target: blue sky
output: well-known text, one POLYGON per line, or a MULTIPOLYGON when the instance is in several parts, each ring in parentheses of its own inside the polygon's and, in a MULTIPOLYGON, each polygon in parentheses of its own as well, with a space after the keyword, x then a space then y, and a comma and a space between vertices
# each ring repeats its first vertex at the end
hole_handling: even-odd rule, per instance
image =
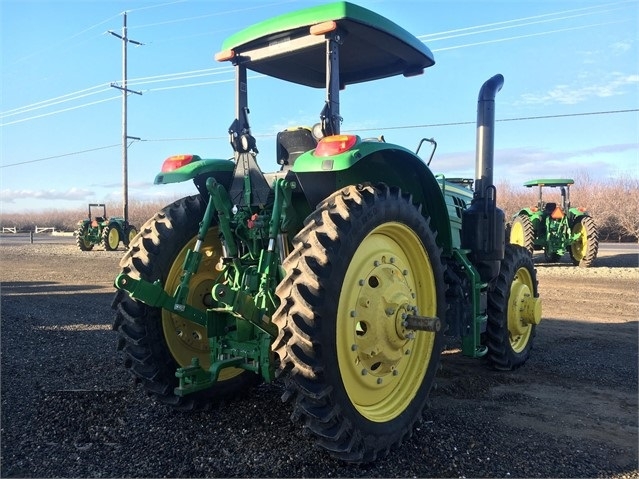
MULTIPOLYGON (((152 182, 164 159, 173 154, 192 153, 211 158, 231 157, 226 132, 234 116, 233 72, 227 63, 217 63, 213 58, 225 38, 237 30, 280 13, 323 3, 319 1, 182 1, 0 0, 1 69, 0 130, 0 212, 13 212, 84 208, 88 202, 122 203, 121 93, 110 84, 122 82, 122 42, 107 31, 122 32, 122 11, 127 11, 128 37, 145 45, 128 47, 128 87, 142 93, 128 98, 128 135, 141 138, 128 146, 129 202, 173 198, 196 192, 191 183, 154 186, 152 182)), ((534 0, 448 1, 354 0, 358 4, 382 14, 422 39, 434 53, 437 64, 418 77, 401 77, 350 86, 341 94, 342 131, 368 137, 383 134, 386 140, 414 150, 422 137, 434 137, 439 145, 431 169, 449 176, 474 177, 476 101, 480 85, 495 73, 503 73, 506 82, 496 101, 495 181, 509 180, 515 185, 537 177, 564 177, 586 173, 595 180, 639 175, 639 1, 534 0)), ((275 132, 289 126, 317 123, 325 92, 301 87, 262 77, 248 80, 252 130, 258 139, 259 163, 264 171, 275 171, 275 132)))

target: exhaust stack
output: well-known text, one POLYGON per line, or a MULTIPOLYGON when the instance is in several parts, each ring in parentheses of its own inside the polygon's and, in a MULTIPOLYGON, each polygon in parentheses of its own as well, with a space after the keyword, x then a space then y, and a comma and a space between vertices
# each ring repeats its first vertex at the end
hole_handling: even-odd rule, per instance
POLYGON ((461 244, 462 248, 470 250, 469 257, 480 274, 482 281, 488 282, 498 277, 501 261, 504 257, 505 241, 505 219, 504 212, 496 206, 496 189, 493 183, 495 107, 495 96, 502 88, 505 78, 499 73, 486 81, 482 86, 479 93, 477 112, 476 167, 475 174, 475 191, 471 206, 462 214, 462 221, 461 244))
POLYGON ((476 160, 476 165, 475 176, 476 180, 475 187, 476 194, 484 197, 487 189, 493 186, 494 142, 495 110, 495 99, 496 95, 501 89, 504 82, 504 78, 501 74, 497 74, 485 82, 481 87, 478 98, 477 119, 476 160))

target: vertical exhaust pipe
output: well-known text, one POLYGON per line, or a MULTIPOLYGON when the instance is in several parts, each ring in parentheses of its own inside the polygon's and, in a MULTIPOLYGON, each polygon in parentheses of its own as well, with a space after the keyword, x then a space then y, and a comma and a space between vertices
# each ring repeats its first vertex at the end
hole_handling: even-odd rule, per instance
POLYGON ((476 157, 475 183, 476 193, 482 197, 486 196, 486 189, 493 186, 494 144, 495 108, 495 99, 496 95, 501 89, 504 83, 504 78, 501 74, 497 74, 485 82, 482 86, 478 95, 477 118, 476 157))
POLYGON ((493 179, 494 153, 495 97, 502 87, 504 82, 504 77, 499 73, 486 81, 481 87, 478 98, 475 179, 475 191, 471 205, 462 215, 462 221, 461 244, 462 248, 470 250, 469 257, 477 269, 483 281, 488 282, 498 277, 501 261, 504 257, 505 241, 505 219, 504 212, 496 206, 496 190, 493 179))

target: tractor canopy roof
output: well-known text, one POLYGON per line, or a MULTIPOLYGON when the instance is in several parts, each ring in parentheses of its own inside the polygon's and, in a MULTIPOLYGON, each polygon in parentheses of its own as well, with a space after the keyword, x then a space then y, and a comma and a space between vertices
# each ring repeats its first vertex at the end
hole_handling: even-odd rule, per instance
POLYGON ((408 76, 419 74, 435 63, 432 52, 417 38, 385 17, 349 2, 336 2, 291 12, 259 23, 240 31, 226 39, 222 45, 222 51, 215 57, 220 60, 240 57, 242 62, 249 70, 307 86, 320 88, 326 86, 327 57, 324 34, 330 31, 336 31, 342 40, 339 51, 340 86, 379 79, 401 74, 408 76))
POLYGON ((537 179, 535 180, 531 180, 524 183, 525 188, 526 187, 540 186, 557 187, 568 186, 574 184, 574 181, 571 179, 537 179))

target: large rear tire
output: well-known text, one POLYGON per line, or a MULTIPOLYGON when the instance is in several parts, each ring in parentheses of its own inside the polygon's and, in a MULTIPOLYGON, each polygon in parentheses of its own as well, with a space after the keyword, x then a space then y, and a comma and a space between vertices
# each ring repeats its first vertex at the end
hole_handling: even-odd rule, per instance
POLYGON ((569 252, 572 261, 575 266, 586 267, 590 267, 596 258, 598 251, 598 230, 594 221, 591 216, 580 216, 576 221, 572 227, 572 235, 580 233, 580 238, 570 245, 569 252))
POLYGON ((534 244, 535 234, 533 225, 531 220, 526 214, 519 214, 513 221, 510 228, 509 243, 519 245, 523 247, 532 255, 534 250, 534 244))
POLYGON ((78 248, 82 251, 89 251, 93 249, 94 245, 88 238, 88 226, 86 223, 79 225, 75 232, 76 240, 76 244, 78 248))
POLYGON ((485 343, 488 348, 487 358, 492 367, 499 370, 513 370, 522 366, 530 356, 536 331, 536 325, 541 321, 541 304, 538 297, 536 272, 531 258, 526 249, 517 245, 508 244, 505 249, 505 256, 501 263, 500 273, 488 294, 488 314, 485 343))
MULTIPOLYGON (((222 369, 218 380, 210 389, 184 396, 174 395, 174 388, 179 384, 175 374, 177 368, 188 366, 196 356, 205 370, 211 365, 210 349, 205 328, 163 309, 148 306, 131 298, 126 292, 119 290, 112 305, 116 310, 114 329, 119 332, 118 349, 123 351, 125 366, 147 391, 160 401, 179 409, 191 410, 208 406, 210 402, 228 398, 258 382, 260 377, 255 373, 235 368, 222 369)), ((166 207, 145 223, 139 235, 135 237, 120 264, 123 273, 152 282, 159 280, 169 294, 173 294, 180 281, 186 252, 196 243, 199 228, 206 206, 201 197, 197 195, 181 199, 166 207)), ((221 248, 217 225, 209 230, 201 248, 202 258, 197 272, 191 278, 187 304, 203 311, 211 306, 211 289, 220 274, 215 268, 220 258, 221 248)))
POLYGON ((288 274, 275 291, 281 303, 272 320, 280 330, 272 349, 280 356, 281 366, 288 372, 286 396, 295 396, 293 418, 302 422, 315 437, 318 444, 339 459, 351 462, 368 462, 387 454, 389 450, 411 435, 415 424, 420 421, 436 372, 443 344, 443 329, 433 332, 405 330, 402 317, 415 307, 419 315, 444 319, 446 311, 444 269, 440 250, 428 222, 411 200, 398 189, 380 185, 346 187, 327 198, 307 220, 306 225, 294 239, 295 247, 283 265, 288 274))

